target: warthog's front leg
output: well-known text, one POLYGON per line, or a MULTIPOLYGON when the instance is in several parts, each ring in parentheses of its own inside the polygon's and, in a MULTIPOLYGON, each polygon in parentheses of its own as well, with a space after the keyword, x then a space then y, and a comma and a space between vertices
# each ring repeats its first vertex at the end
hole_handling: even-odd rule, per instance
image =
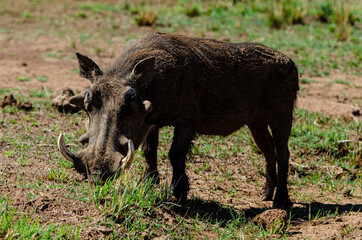
POLYGON ((182 124, 182 125, 175 126, 174 136, 171 148, 169 152, 169 156, 173 169, 173 175, 171 185, 174 194, 177 200, 181 202, 185 202, 187 198, 187 194, 189 190, 189 181, 185 171, 186 163, 185 165, 186 156, 190 149, 191 143, 194 137, 195 133, 187 126, 182 124))
POLYGON ((159 128, 153 128, 149 133, 146 140, 143 144, 143 151, 146 163, 146 169, 143 177, 147 179, 152 178, 158 185, 159 181, 159 174, 157 168, 157 152, 158 144, 159 128))

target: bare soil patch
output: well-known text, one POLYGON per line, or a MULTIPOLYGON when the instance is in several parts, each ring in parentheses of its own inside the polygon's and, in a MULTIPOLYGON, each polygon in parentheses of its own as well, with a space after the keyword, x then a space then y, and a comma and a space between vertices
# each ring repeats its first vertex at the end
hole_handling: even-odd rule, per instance
POLYGON ((8 197, 12 202, 12 206, 16 207, 18 215, 22 214, 31 216, 35 220, 39 221, 40 224, 61 223, 69 226, 74 225, 79 225, 87 223, 88 227, 81 231, 80 236, 83 239, 97 239, 106 237, 109 234, 110 230, 105 227, 99 226, 99 211, 89 204, 84 202, 67 197, 67 193, 59 189, 54 190, 50 189, 40 191, 21 188, 14 186, 0 186, 0 192, 1 196, 8 197))
POLYGON ((77 63, 75 59, 66 60, 58 58, 44 56, 44 54, 50 51, 60 51, 64 54, 74 54, 74 52, 70 52, 62 43, 54 43, 54 39, 43 37, 46 39, 40 39, 35 42, 31 42, 23 41, 19 42, 15 40, 14 41, 0 40, 0 44, 3 48, 0 54, 0 88, 22 87, 30 89, 40 89, 42 88, 53 89, 60 87, 69 87, 77 91, 80 91, 89 84, 88 81, 77 76, 78 75, 71 70, 77 68, 77 63), (36 78, 45 74, 49 79, 45 82, 41 82, 36 78), (19 77, 28 77, 27 81, 23 81, 19 80, 19 77))
POLYGON ((302 77, 302 79, 308 79, 313 81, 307 84, 301 84, 301 90, 297 102, 297 106, 303 109, 306 109, 312 112, 324 113, 329 117, 339 117, 361 121, 362 105, 362 77, 358 76, 349 76, 339 72, 336 72, 327 77, 302 77))

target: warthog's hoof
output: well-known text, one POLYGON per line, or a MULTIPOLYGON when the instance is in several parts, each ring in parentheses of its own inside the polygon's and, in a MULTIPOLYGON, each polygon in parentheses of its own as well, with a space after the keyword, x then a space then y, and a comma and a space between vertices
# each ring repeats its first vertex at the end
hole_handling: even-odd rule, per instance
POLYGON ((185 175, 180 176, 182 177, 177 178, 173 178, 172 181, 171 188, 172 186, 174 196, 175 196, 178 202, 182 204, 186 202, 189 189, 189 184, 188 177, 185 175))
POLYGON ((265 186, 261 194, 260 200, 261 199, 263 201, 272 201, 273 199, 274 191, 275 187, 267 186, 265 186))
POLYGON ((154 171, 148 172, 150 171, 145 171, 143 179, 146 181, 147 181, 151 180, 153 184, 159 184, 160 180, 159 178, 159 174, 158 171, 154 171))

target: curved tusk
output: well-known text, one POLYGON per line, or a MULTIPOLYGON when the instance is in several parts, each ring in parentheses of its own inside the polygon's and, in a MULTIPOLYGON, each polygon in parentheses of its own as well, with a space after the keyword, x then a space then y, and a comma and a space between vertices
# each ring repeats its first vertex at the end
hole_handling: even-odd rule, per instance
POLYGON ((133 160, 135 153, 134 145, 132 141, 130 139, 128 142, 128 150, 127 154, 125 158, 123 158, 121 162, 122 162, 121 169, 123 170, 129 168, 129 167, 131 164, 133 160))
POLYGON ((58 147, 63 157, 72 162, 75 162, 76 157, 75 156, 66 146, 64 140, 64 134, 60 134, 58 138, 57 144, 58 142, 58 147))

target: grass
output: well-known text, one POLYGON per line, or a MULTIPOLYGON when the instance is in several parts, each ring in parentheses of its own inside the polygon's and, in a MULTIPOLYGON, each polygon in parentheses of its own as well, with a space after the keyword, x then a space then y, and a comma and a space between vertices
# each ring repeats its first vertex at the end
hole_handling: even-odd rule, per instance
POLYGON ((307 84, 309 84, 317 82, 316 80, 307 78, 302 78, 301 80, 300 78, 300 83, 307 84))
POLYGON ((154 12, 148 11, 147 12, 143 12, 138 15, 137 16, 135 19, 136 24, 139 26, 155 26, 157 22, 157 16, 154 12))
POLYGON ((341 161, 349 161, 350 164, 357 164, 359 159, 361 143, 359 140, 353 141, 348 141, 352 136, 361 132, 361 125, 356 122, 349 122, 347 123, 339 119, 329 119, 326 117, 316 114, 311 114, 306 111, 297 111, 295 118, 296 119, 290 140, 292 149, 299 149, 299 151, 307 150, 309 154, 314 154, 327 155, 332 164, 341 161))
POLYGON ((277 1, 272 1, 269 8, 267 18, 269 27, 277 29, 280 29, 286 25, 297 24, 305 24, 305 20, 307 15, 307 11, 309 3, 308 1, 290 1, 281 0, 277 1))
POLYGON ((26 76, 22 76, 20 77, 16 77, 15 80, 21 82, 29 82, 31 80, 30 77, 26 76))
POLYGON ((195 17, 200 15, 201 13, 200 9, 199 11, 199 6, 196 4, 192 5, 190 8, 186 8, 184 11, 185 14, 189 17, 195 17))
POLYGON ((41 75, 37 77, 37 80, 40 82, 47 82, 49 78, 47 75, 41 75))
POLYGON ((348 85, 346 86, 350 85, 350 82, 347 81, 342 79, 334 79, 336 80, 332 80, 331 83, 335 83, 344 85, 348 85))
MULTIPOLYGON (((295 113, 294 127, 289 142, 293 164, 289 184, 292 200, 307 206, 292 209, 286 230, 280 230, 281 222, 276 222, 272 228, 265 229, 252 223, 252 217, 261 212, 242 209, 221 201, 227 199, 244 203, 248 197, 239 187, 247 184, 251 188, 262 189, 263 180, 263 157, 251 139, 247 128, 243 128, 227 137, 197 136, 187 166, 188 172, 200 177, 208 196, 191 195, 187 206, 181 207, 172 201, 167 179, 170 166, 166 164, 173 131, 172 127, 161 129, 160 144, 158 155, 159 163, 164 165, 165 181, 159 186, 153 186, 148 182, 140 181, 144 165, 139 149, 134 166, 128 175, 118 176, 101 185, 91 185, 81 181, 81 177, 72 171, 72 164, 58 153, 55 140, 58 133, 66 131, 66 143, 71 144, 70 149, 75 152, 83 148, 76 141, 85 131, 83 121, 87 116, 83 113, 72 115, 60 115, 51 109, 50 91, 15 89, 0 89, 0 99, 7 94, 13 94, 18 101, 31 101, 36 109, 28 113, 15 107, 6 107, 0 111, 0 187, 17 187, 33 198, 40 198, 44 192, 52 194, 61 193, 60 199, 69 201, 74 205, 82 203, 96 212, 87 216, 88 220, 70 224, 45 222, 46 216, 35 214, 36 208, 25 204, 26 211, 19 211, 19 203, 8 195, 0 198, 0 237, 5 239, 58 238, 82 239, 84 231, 101 228, 110 239, 125 238, 131 239, 161 237, 191 239, 197 238, 222 239, 289 238, 293 220, 315 221, 357 211, 345 208, 339 202, 341 198, 357 198, 361 196, 361 171, 356 167, 361 165, 361 140, 357 136, 362 131, 360 123, 337 118, 332 118, 298 109, 295 113), (310 204, 315 201, 328 201, 336 204, 310 204), (9 165, 17 170, 16 175, 9 174, 9 165), (239 171, 229 167, 236 164, 240 165, 239 171), (33 170, 24 173, 24 168, 33 170)), ((1 3, 0 13, 4 18, 14 14, 24 20, 28 29, 38 29, 39 25, 48 30, 47 36, 56 41, 70 39, 65 50, 44 49, 43 58, 63 59, 78 48, 87 49, 98 56, 118 53, 117 37, 128 40, 138 39, 146 30, 137 27, 152 25, 153 30, 168 32, 180 32, 195 36, 204 36, 236 42, 243 41, 257 41, 284 52, 295 60, 302 74, 309 76, 300 80, 306 84, 314 83, 313 76, 329 77, 334 70, 360 76, 361 50, 360 6, 350 1, 334 5, 332 1, 264 1, 260 0, 219 2, 215 1, 190 1, 179 0, 174 4, 129 3, 121 4, 89 2, 56 2, 52 11, 42 11, 40 7, 48 7, 42 0, 22 1, 16 8, 8 1, 1 3)), ((12 39, 33 40, 45 36, 34 31, 29 34, 23 29, 14 32, 10 26, 0 29, 1 38, 12 39)), ((356 230, 347 224, 339 234, 344 237, 356 230)), ((329 84, 341 84, 353 87, 346 79, 333 79, 329 84)), ((49 78, 46 73, 34 77, 38 82, 47 82, 49 78)), ((33 77, 19 76, 16 81, 29 82, 33 77)), ((69 69, 69 75, 80 74, 78 69, 69 69)))
POLYGON ((79 228, 72 226, 63 225, 55 224, 40 224, 37 219, 32 217, 29 215, 18 214, 18 210, 12 206, 13 204, 12 200, 10 200, 9 196, 2 196, 0 199, 0 237, 6 239, 50 239, 48 238, 57 239, 70 239, 79 239, 79 228))
MULTIPOLYGON (((336 210, 332 208, 313 206, 309 215, 305 209, 293 208, 286 228, 281 225, 286 223, 277 222, 269 229, 265 229, 252 223, 251 218, 254 214, 222 204, 217 200, 207 200, 192 195, 187 206, 181 207, 172 202, 167 180, 159 186, 154 186, 149 182, 140 181, 144 165, 138 153, 134 166, 128 174, 117 176, 100 185, 78 182, 68 161, 63 159, 55 149, 54 140, 49 134, 56 135, 61 131, 67 131, 66 143, 75 143, 85 130, 81 123, 86 118, 85 114, 65 115, 58 124, 60 115, 52 116, 49 99, 50 94, 43 91, 31 91, 21 97, 38 100, 40 109, 28 115, 17 109, 15 114, 2 110, 6 117, 2 119, 2 124, 7 130, 0 133, 0 142, 14 147, 5 149, 2 153, 5 159, 14 159, 19 166, 37 165, 43 160, 49 169, 31 182, 27 182, 27 177, 20 174, 12 184, 26 191, 41 191, 55 189, 66 193, 69 200, 85 202, 90 209, 94 208, 99 213, 93 217, 97 222, 97 226, 105 228, 109 239, 165 236, 172 238, 267 238, 274 236, 284 239, 288 238, 288 229, 293 219, 299 218, 314 221, 340 214, 345 210, 336 210), (40 119, 47 115, 56 119, 48 123, 40 119), (164 219, 166 213, 170 215, 171 223, 164 219), (24 132, 15 129, 29 129, 24 132)), ((291 173, 289 178, 292 198, 297 202, 310 202, 315 199, 326 198, 338 205, 339 199, 346 195, 351 198, 360 196, 362 173, 354 169, 361 157, 361 142, 353 140, 352 136, 362 130, 360 124, 339 119, 331 119, 319 114, 312 114, 307 111, 297 109, 295 115, 295 123, 290 139, 290 146, 293 157, 291 161, 299 164, 296 171, 291 173), (301 189, 307 187, 319 188, 319 194, 300 194, 301 189)), ((216 159, 212 161, 200 162, 191 160, 187 165, 188 171, 209 178, 211 193, 215 196, 222 194, 236 200, 240 198, 237 186, 223 191, 224 181, 240 184, 237 173, 227 165, 220 165, 216 172, 214 163, 225 162, 236 157, 251 159, 244 164, 253 172, 254 183, 261 189, 262 175, 258 170, 262 169, 262 156, 251 147, 250 133, 245 127, 225 138, 200 136, 195 139, 192 158, 216 159)), ((14 204, 6 195, 0 199, 0 234, 6 238, 29 238, 35 234, 37 238, 56 237, 80 239, 83 229, 95 228, 94 224, 83 222, 73 226, 63 224, 44 222, 30 213, 36 209, 28 208, 28 212, 18 213, 14 204)), ((167 153, 172 136, 173 128, 165 128, 161 130, 158 158, 167 162, 167 153)), ((0 93, 0 97, 11 92, 16 97, 20 96, 20 89, 3 89, 0 93)), ((346 227, 340 234, 348 234, 355 230, 346 227)), ((76 145, 70 147, 72 151, 80 150, 81 146, 76 145)), ((0 170, 0 187, 5 184, 0 170)), ((251 183, 249 177, 244 177, 243 183, 251 183)), ((41 197, 38 192, 32 198, 41 197)))
POLYGON ((52 51, 44 52, 43 55, 43 57, 47 58, 51 58, 62 59, 64 56, 62 52, 58 50, 54 50, 52 51))
POLYGON ((26 19, 27 18, 31 18, 32 16, 30 12, 28 11, 23 11, 21 15, 22 18, 26 19))
MULTIPOLYGON (((20 4, 19 8, 11 11, 19 11, 19 16, 30 8, 34 9, 32 16, 35 20, 26 24, 37 29, 39 24, 48 29, 55 38, 66 39, 72 39, 72 46, 78 47, 88 43, 92 46, 94 42, 102 42, 110 48, 115 44, 111 40, 120 36, 128 37, 135 34, 137 38, 144 34, 133 30, 140 26, 152 26, 155 31, 170 32, 180 31, 187 34, 197 36, 206 36, 221 39, 229 39, 233 42, 246 41, 256 41, 277 49, 290 55, 297 63, 302 73, 311 76, 316 76, 336 69, 343 72, 360 75, 359 67, 361 63, 361 30, 360 25, 362 20, 360 16, 362 11, 361 6, 353 1, 331 1, 327 0, 309 1, 305 0, 291 1, 282 0, 274 1, 265 0, 249 1, 229 1, 225 2, 195 1, 190 2, 179 0, 172 5, 157 3, 150 4, 146 2, 134 3, 119 3, 114 4, 110 2, 100 3, 90 1, 86 3, 52 3, 59 7, 54 9, 55 14, 62 14, 64 19, 73 19, 74 21, 60 22, 58 15, 48 15, 36 9, 45 5, 39 0, 34 0, 36 4, 20 4), (92 26, 96 23, 97 31, 93 31, 92 26), (58 8, 66 11, 57 12, 58 8)), ((53 51, 47 51, 42 55, 48 58, 60 58, 64 57, 61 52, 53 51)), ((6 36, 10 38, 17 38, 21 35, 6 31, 6 36)), ((12 5, 5 2, 3 7, 5 14, 12 5)), ((35 32, 23 36, 34 39, 38 37, 35 32)))
POLYGON ((48 178, 50 181, 65 182, 69 182, 70 179, 68 177, 69 173, 67 169, 65 168, 61 168, 59 169, 54 170, 52 169, 48 169, 48 178))
POLYGON ((96 14, 98 14, 102 12, 106 12, 111 11, 118 12, 122 9, 122 5, 116 5, 116 6, 108 4, 109 3, 83 3, 78 5, 79 10, 86 10, 91 11, 96 14))

